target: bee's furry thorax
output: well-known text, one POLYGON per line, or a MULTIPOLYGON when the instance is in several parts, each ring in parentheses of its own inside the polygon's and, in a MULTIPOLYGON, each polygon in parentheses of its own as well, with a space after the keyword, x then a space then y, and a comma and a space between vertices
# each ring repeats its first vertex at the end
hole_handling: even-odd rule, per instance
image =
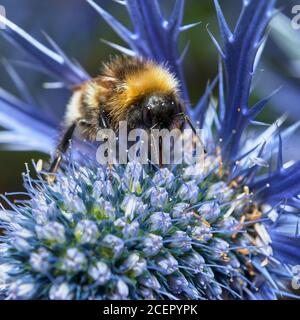
MULTIPOLYGON (((69 104, 66 116, 66 121, 68 125, 77 117, 81 114, 86 118, 90 117, 92 123, 92 112, 95 120, 95 113, 99 113, 103 111, 109 116, 111 127, 116 127, 120 121, 126 120, 130 107, 135 105, 145 97, 155 94, 164 95, 177 94, 178 90, 178 82, 174 75, 165 67, 149 60, 137 57, 128 57, 120 56, 103 65, 102 73, 95 78, 81 85, 75 92, 69 104)), ((86 128, 87 131, 95 129, 86 128)))
POLYGON ((141 129, 150 132, 153 128, 160 129, 182 128, 183 123, 184 105, 180 99, 177 79, 166 67, 145 59, 136 57, 118 57, 103 65, 102 73, 98 76, 85 82, 74 88, 74 92, 67 107, 64 122, 65 131, 57 147, 55 157, 50 168, 51 173, 57 172, 62 159, 70 144, 70 140, 76 133, 82 138, 91 141, 101 140, 105 135, 101 130, 110 129, 118 131, 120 122, 126 122, 128 130, 141 129))
POLYGON ((145 96, 156 93, 161 94, 170 94, 178 91, 178 83, 175 77, 165 68, 151 61, 138 58, 133 58, 119 57, 104 66, 103 75, 100 77, 102 81, 108 81, 114 87, 113 92, 107 104, 107 110, 112 118, 117 122, 123 119, 128 107, 131 106, 145 96))
POLYGON ((75 93, 76 98, 71 100, 70 104, 74 103, 78 104, 79 99, 81 102, 81 107, 77 106, 74 111, 74 105, 67 115, 67 122, 71 112, 77 111, 77 115, 85 106, 94 111, 102 107, 107 113, 114 124, 124 119, 129 107, 133 105, 147 95, 156 94, 162 94, 166 95, 178 92, 178 81, 167 68, 151 61, 140 58, 125 57, 121 56, 113 59, 108 63, 104 65, 101 75, 83 84, 79 89, 80 93, 75 93))

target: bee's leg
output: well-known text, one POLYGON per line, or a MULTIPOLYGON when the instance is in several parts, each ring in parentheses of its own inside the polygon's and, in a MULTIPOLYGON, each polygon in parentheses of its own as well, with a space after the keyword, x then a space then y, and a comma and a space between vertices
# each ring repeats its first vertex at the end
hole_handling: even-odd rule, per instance
POLYGON ((106 113, 102 110, 100 116, 100 120, 101 124, 104 129, 108 129, 109 127, 109 123, 108 118, 106 113))
MULTIPOLYGON (((102 110, 100 114, 100 120, 101 128, 106 129, 110 128, 110 126, 108 118, 106 113, 102 110)), ((113 169, 113 165, 112 163, 108 163, 108 179, 112 181, 113 179, 113 175, 112 173, 113 169)), ((104 140, 104 142, 107 142, 108 138, 109 137, 105 137, 104 140)))
POLYGON ((159 137, 159 152, 158 150, 159 154, 159 167, 162 168, 163 166, 163 142, 162 137, 159 137))
MULTIPOLYGON (((163 153, 162 146, 162 138, 160 137, 159 136, 158 149, 157 148, 156 142, 155 144, 153 133, 152 135, 151 130, 155 129, 160 124, 159 122, 155 124, 150 128, 150 137, 151 141, 150 142, 151 148, 154 148, 154 151, 155 159, 151 159, 152 161, 155 160, 154 163, 155 164, 156 164, 156 160, 158 160, 159 169, 160 168, 162 167, 162 156, 163 158, 162 151, 163 153)), ((151 149, 150 152, 150 159, 152 155, 151 149)))
POLYGON ((148 154, 149 154, 148 158, 150 165, 157 169, 158 168, 162 168, 162 140, 160 136, 159 138, 158 145, 156 142, 153 134, 151 132, 150 134, 150 149, 148 150, 148 154), (151 157, 154 156, 154 159, 151 157))
POLYGON ((51 175, 50 181, 54 181, 55 180, 54 175, 57 171, 61 163, 63 154, 66 152, 70 144, 70 141, 72 137, 77 124, 77 122, 74 122, 66 131, 63 136, 56 150, 55 157, 51 165, 49 170, 49 174, 51 175))

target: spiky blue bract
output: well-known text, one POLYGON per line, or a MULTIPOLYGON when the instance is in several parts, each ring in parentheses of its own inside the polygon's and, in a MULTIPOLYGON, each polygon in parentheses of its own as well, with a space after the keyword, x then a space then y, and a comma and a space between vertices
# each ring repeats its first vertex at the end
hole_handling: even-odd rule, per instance
MULTIPOLYGON (((249 100, 252 80, 255 70, 255 62, 260 49, 264 42, 265 30, 274 12, 274 8, 275 0, 271 0, 261 1, 257 0, 243 1, 243 8, 233 33, 229 28, 219 4, 218 0, 214 0, 221 33, 222 45, 219 45, 213 37, 215 44, 216 44, 225 67, 225 71, 226 89, 224 93, 224 99, 220 105, 221 109, 220 118, 221 123, 220 138, 224 141, 223 150, 223 157, 225 161, 229 161, 236 157, 240 149, 240 142, 243 132, 248 126, 250 122, 256 118, 270 98, 265 99, 258 103, 253 107, 249 107, 249 100)), ((222 92, 225 89, 221 88, 222 92)))
POLYGON ((8 299, 256 299, 258 294, 265 298, 265 291, 275 297, 287 294, 288 286, 292 276, 289 266, 274 257, 271 240, 268 231, 272 223, 268 210, 260 212, 252 200, 253 196, 247 188, 227 185, 220 177, 214 158, 207 158, 204 166, 197 176, 189 176, 197 169, 193 166, 179 166, 172 172, 167 169, 156 171, 136 163, 106 169, 93 164, 83 167, 71 161, 64 174, 59 174, 55 185, 50 185, 39 176, 37 180, 32 180, 27 172, 24 177, 29 199, 19 205, 12 205, 12 211, 0 211, 1 227, 5 230, 0 247, 0 279, 2 283, 2 295, 8 299))
MULTIPOLYGON (((273 97, 277 90, 251 107, 249 102, 253 77, 266 39, 265 30, 270 20, 275 13, 275 5, 276 1, 272 0, 261 1, 257 0, 243 1, 242 11, 233 32, 230 30, 222 11, 218 0, 214 0, 221 34, 222 45, 219 45, 212 35, 212 39, 216 45, 225 68, 225 83, 223 83, 223 71, 221 65, 219 79, 219 97, 218 132, 221 143, 220 147, 222 151, 222 160, 230 173, 231 177, 244 176, 244 182, 255 192, 257 201, 264 202, 276 206, 283 206, 282 212, 286 213, 285 206, 290 205, 295 212, 295 216, 299 219, 299 197, 300 192, 299 173, 299 162, 292 164, 286 169, 283 164, 283 156, 282 135, 279 128, 283 124, 281 120, 267 130, 270 134, 263 134, 262 137, 251 142, 244 136, 250 126, 269 101, 273 97), (266 166, 272 168, 271 151, 275 146, 278 150, 277 157, 277 169, 268 171, 263 177, 258 174, 263 171, 262 167, 266 166), (245 168, 245 161, 242 166, 239 160, 248 161, 252 158, 253 164, 245 168), (275 131, 278 131, 279 143, 273 142, 276 138, 275 131), (248 150, 243 146, 249 143, 248 150)), ((293 229, 285 233, 278 235, 274 232, 274 244, 281 237, 281 244, 276 247, 283 247, 284 240, 288 245, 282 251, 291 252, 300 246, 300 240, 296 231, 296 223, 293 229)), ((295 260, 299 261, 295 253, 295 260)))
POLYGON ((3 16, 1 16, 0 20, 5 26, 2 31, 4 36, 9 40, 14 42, 18 47, 22 49, 31 56, 41 69, 63 83, 68 87, 76 85, 90 78, 82 68, 71 61, 55 43, 51 38, 47 37, 50 44, 53 48, 53 50, 50 49, 36 40, 23 30, 3 16))
POLYGON ((39 110, 36 106, 26 103, 15 97, 3 89, 0 88, 0 125, 6 128, 8 131, 0 131, 0 141, 8 150, 37 150, 42 152, 49 153, 49 148, 54 147, 53 138, 56 134, 55 126, 57 125, 47 117, 45 119, 45 114, 39 110))
MULTIPOLYGON (((189 105, 188 94, 182 68, 184 53, 180 55, 177 50, 178 40, 181 33, 197 24, 182 26, 182 20, 184 8, 184 0, 177 0, 170 18, 166 20, 163 16, 158 1, 143 1, 137 0, 124 2, 134 27, 134 32, 131 32, 107 12, 94 2, 89 0, 88 2, 97 10, 129 46, 131 50, 123 48, 115 44, 109 43, 124 53, 133 55, 137 54, 164 64, 167 64, 180 80, 184 101, 189 105)), ((12 106, 6 99, 7 93, 1 90, 0 95, 0 103, 5 107, 5 111, 0 107, 0 116, 4 119, 0 124, 5 128, 12 130, 6 133, 1 133, 0 141, 6 148, 10 141, 20 142, 14 146, 14 150, 36 150, 48 153, 54 147, 54 140, 48 137, 57 137, 59 127, 57 122, 64 106, 52 106, 52 115, 32 105, 26 107, 26 112, 21 109, 23 102, 19 101, 12 106), (41 114, 39 127, 34 120, 36 114, 41 114), (39 139, 43 131, 48 131, 49 135, 39 139), (22 119, 23 114, 26 121, 17 122, 13 119, 22 119), (53 119, 49 128, 49 120, 53 119), (9 108, 9 112, 5 112, 9 108)), ((50 49, 9 20, 1 15, 0 22, 7 24, 5 28, 0 33, 18 48, 23 49, 33 61, 25 64, 33 69, 47 74, 62 85, 70 89, 90 78, 88 74, 76 63, 67 56, 50 37, 45 36, 53 49, 50 49)), ((23 86, 17 86, 21 95, 28 97, 23 86)), ((187 112, 191 114, 192 110, 188 108, 187 112)))
MULTIPOLYGON (((20 94, 28 98, 29 102, 25 102, 21 101, 1 88, 0 95, 0 125, 10 131, 0 133, 0 143, 9 148, 15 150, 36 150, 47 153, 54 147, 54 140, 57 135, 58 128, 57 117, 55 117, 55 110, 59 115, 61 106, 54 106, 52 111, 54 116, 46 112, 37 106, 30 103, 32 100, 26 91, 26 84, 15 83, 20 90, 20 94)), ((86 72, 78 65, 72 62, 54 42, 54 41, 47 37, 54 50, 52 50, 36 40, 23 30, 3 16, 0 16, 0 20, 5 26, 1 32, 2 36, 14 43, 17 47, 22 49, 32 58, 32 62, 26 62, 34 68, 51 76, 57 81, 61 82, 65 86, 70 88, 81 83, 89 78, 86 72)), ((12 78, 16 82, 16 76, 12 78)), ((10 67, 11 71, 15 70, 10 67)))
POLYGON ((131 51, 113 43, 107 42, 113 47, 126 54, 137 55, 151 59, 160 63, 167 64, 172 72, 174 72, 180 81, 181 88, 183 93, 183 98, 188 105, 189 103, 189 98, 182 68, 182 64, 185 52, 185 50, 181 56, 178 52, 178 43, 180 33, 196 25, 194 24, 182 26, 185 0, 176 0, 170 17, 167 20, 162 13, 161 6, 157 0, 135 0, 125 1, 120 4, 125 6, 129 14, 133 27, 133 31, 129 30, 108 12, 92 0, 86 0, 90 5, 95 8, 102 17, 112 28, 130 47, 131 51))

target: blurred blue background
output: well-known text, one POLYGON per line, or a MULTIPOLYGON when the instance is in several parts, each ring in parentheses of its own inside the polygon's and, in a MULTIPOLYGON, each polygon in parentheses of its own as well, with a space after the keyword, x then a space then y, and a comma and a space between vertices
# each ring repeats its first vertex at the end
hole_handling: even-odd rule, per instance
MULTIPOLYGON (((43 32, 47 33, 70 56, 74 58, 92 75, 97 75, 102 61, 107 60, 110 54, 117 53, 99 40, 103 38, 118 43, 123 43, 89 5, 83 0, 0 0, 0 5, 5 7, 7 17, 42 42, 47 44, 43 32)), ((291 28, 292 7, 300 3, 300 1, 284 0, 278 2, 278 7, 282 13, 273 20, 270 29, 270 35, 254 83, 253 101, 270 93, 281 85, 281 90, 273 99, 259 119, 266 122, 271 122, 275 120, 283 113, 288 112, 288 120, 287 125, 300 120, 300 30, 296 31, 291 28)), ((185 72, 192 101, 195 104, 203 92, 209 79, 213 79, 217 72, 218 56, 206 30, 206 25, 218 38, 218 29, 212 0, 186 0, 186 6, 184 22, 189 23, 201 21, 200 25, 183 34, 181 40, 182 47, 190 40, 190 48, 185 60, 185 72)), ((47 156, 31 152, 9 152, 0 149, 0 193, 21 190, 21 173, 24 169, 24 162, 30 162, 32 158, 36 159, 40 158, 47 159, 47 156)), ((45 89, 42 84, 52 80, 33 70, 20 66, 16 69, 25 81, 40 107, 50 110, 52 105, 61 105, 62 114, 69 97, 69 91, 62 89, 45 89)), ((1 59, 14 60, 26 60, 24 53, 16 49, 0 36, 0 53, 1 59)), ((219 0, 231 25, 236 19, 241 6, 241 0, 219 0)), ((125 23, 129 23, 125 8, 110 0, 95 1, 102 5, 125 23)), ((296 136, 285 144, 285 158, 290 159, 300 159, 300 135, 296 136)), ((0 86, 14 94, 18 94, 2 63, 0 67, 0 86)), ((161 0, 167 15, 174 0, 161 0)))

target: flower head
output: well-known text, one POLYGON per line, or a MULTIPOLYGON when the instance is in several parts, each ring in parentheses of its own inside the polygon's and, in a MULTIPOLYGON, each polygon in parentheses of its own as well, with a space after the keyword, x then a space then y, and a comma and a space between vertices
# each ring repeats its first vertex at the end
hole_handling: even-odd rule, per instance
POLYGON ((145 174, 139 171, 136 176, 144 189, 142 193, 136 190, 124 189, 120 181, 127 179, 128 166, 104 169, 105 175, 101 175, 96 165, 92 164, 84 168, 89 178, 83 180, 78 172, 82 167, 75 163, 65 167, 65 172, 58 175, 55 185, 49 186, 40 177, 35 186, 27 174, 25 181, 32 198, 27 206, 19 205, 13 208, 16 222, 12 228, 13 218, 3 220, 4 236, 6 247, 0 258, 1 276, 4 281, 3 293, 13 299, 41 298, 46 299, 126 299, 162 298, 207 299, 231 298, 250 299, 267 291, 275 295, 286 290, 292 275, 289 265, 281 262, 277 247, 272 245, 272 236, 275 225, 265 212, 259 209, 258 204, 253 204, 255 197, 244 193, 242 186, 227 187, 228 196, 210 200, 212 191, 205 187, 212 180, 219 185, 224 182, 216 170, 200 183, 182 177, 182 171, 179 167, 174 170, 174 185, 170 191, 162 190, 171 201, 161 202, 163 211, 149 201, 149 195, 154 191, 151 182, 157 173, 149 167, 144 167, 145 174), (55 205, 55 214, 39 220, 39 211, 44 215, 44 207, 33 206, 38 198, 55 205), (111 181, 114 196, 94 194, 92 187, 98 182, 105 183, 111 181), (182 190, 183 183, 199 188, 200 200, 195 201, 192 194, 186 193, 183 204, 181 197, 173 197, 182 190), (80 211, 77 206, 67 206, 71 192, 75 200, 80 199, 85 209, 80 211), (13 241, 17 234, 27 245, 18 246, 13 241), (65 175, 73 177, 76 186, 66 184, 65 175), (95 214, 99 205, 103 214, 95 214), (110 215, 112 204, 116 210, 110 215), (81 190, 90 190, 83 196, 81 190), (259 211, 259 218, 254 214, 259 211), (66 206, 69 214, 65 214, 66 206), (108 203, 103 207, 102 202, 108 203), (60 200, 67 199, 67 203, 60 200))

